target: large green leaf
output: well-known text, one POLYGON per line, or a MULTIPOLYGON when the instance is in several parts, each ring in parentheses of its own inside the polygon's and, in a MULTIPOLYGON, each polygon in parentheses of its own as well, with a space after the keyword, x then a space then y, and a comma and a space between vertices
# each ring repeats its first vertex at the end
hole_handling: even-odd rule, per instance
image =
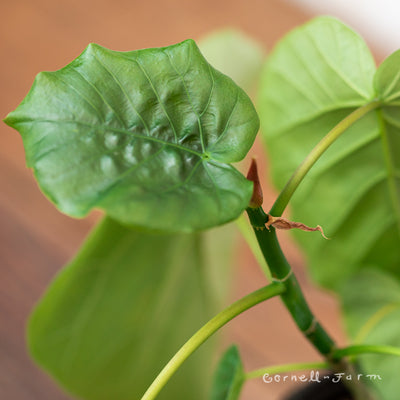
MULTIPOLYGON (((123 400, 139 399, 161 369, 179 348, 215 311, 213 291, 224 292, 224 281, 220 280, 219 288, 209 285, 210 269, 225 269, 227 246, 221 243, 219 230, 207 234, 206 250, 204 245, 203 234, 180 234, 158 235, 130 230, 107 217, 89 238, 80 253, 54 280, 32 314, 28 328, 28 343, 33 358, 71 393, 88 400, 123 400), (208 261, 210 248, 214 257, 213 263, 208 261)), ((210 349, 208 344, 187 362, 160 394, 160 399, 205 399, 209 379, 210 349)))
POLYGON ((237 346, 231 346, 224 354, 220 361, 214 377, 214 381, 210 398, 212 400, 235 400, 239 399, 240 394, 245 378, 244 370, 237 346))
POLYGON ((42 190, 63 212, 76 217, 84 217, 94 206, 103 209, 112 217, 123 223, 171 231, 191 231, 211 227, 234 219, 247 207, 253 186, 230 163, 241 160, 251 147, 259 126, 258 117, 248 96, 229 78, 210 66, 191 39, 169 47, 126 52, 117 52, 92 44, 73 62, 57 72, 43 72, 38 75, 31 90, 19 107, 6 118, 5 122, 20 131, 24 142, 28 166, 32 167, 42 190))
MULTIPOLYGON (((260 105, 264 124, 263 131, 271 141, 276 136, 283 136, 291 138, 299 127, 336 110, 358 107, 374 97, 372 78, 375 71, 375 65, 372 57, 362 38, 338 20, 328 17, 319 17, 289 33, 286 37, 281 40, 269 57, 264 71, 260 97, 260 105)), ((330 125, 330 121, 323 121, 322 129, 330 125)), ((296 166, 299 156, 294 160, 286 160, 296 166)), ((280 156, 275 154, 275 159, 280 156)))
MULTIPOLYGON (((399 114, 399 107, 383 105, 383 110, 372 111, 347 130, 325 153, 310 172, 292 198, 292 219, 311 225, 322 225, 326 233, 333 240, 327 241, 315 235, 296 233, 296 237, 304 248, 309 259, 313 277, 324 286, 333 287, 364 265, 372 264, 399 273, 400 254, 396 249, 400 246, 399 225, 398 164, 400 160, 399 124, 387 123, 391 116, 393 121, 399 114)), ((331 129, 356 108, 365 105, 381 93, 395 91, 396 71, 400 69, 397 59, 382 65, 378 72, 374 88, 375 66, 371 55, 362 39, 342 23, 332 18, 324 17, 316 19, 292 32, 281 42, 270 56, 264 71, 260 97, 261 122, 270 158, 275 184, 281 189, 295 169, 312 149, 331 129)))
MULTIPOLYGON (((365 269, 347 282, 341 289, 345 320, 350 336, 358 343, 385 345, 400 347, 400 282, 392 276, 377 270, 365 269)), ((367 374, 380 375, 381 379, 371 380, 379 394, 379 398, 383 400, 397 400, 400 387, 398 376, 400 368, 400 358, 392 355, 362 355, 360 359, 363 372, 367 374)))

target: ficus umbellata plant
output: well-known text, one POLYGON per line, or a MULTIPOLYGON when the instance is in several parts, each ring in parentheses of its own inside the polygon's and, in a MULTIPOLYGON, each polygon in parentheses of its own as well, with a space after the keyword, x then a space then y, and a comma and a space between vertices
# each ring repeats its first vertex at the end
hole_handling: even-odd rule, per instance
POLYGON ((335 18, 318 17, 284 37, 265 61, 258 87, 257 109, 240 85, 210 65, 192 39, 167 47, 119 53, 91 43, 78 58, 57 72, 40 72, 24 101, 4 121, 22 134, 28 167, 32 168, 42 192, 63 212, 73 217, 84 217, 94 208, 103 210, 105 215, 76 256, 57 276, 33 312, 28 325, 28 345, 33 358, 71 393, 86 400, 189 399, 238 400, 244 381, 269 373, 308 368, 327 368, 348 373, 366 371, 385 377, 383 382, 346 381, 354 399, 397 399, 399 385, 395 378, 400 365, 400 256, 400 51, 392 54, 377 69, 370 51, 360 36, 335 18), (269 367, 245 373, 236 347, 232 347, 221 357, 210 393, 206 391, 212 345, 190 356, 219 329, 240 313, 274 296, 280 296, 299 329, 326 361, 269 367), (296 231, 295 236, 307 256, 314 281, 339 295, 352 344, 341 349, 315 317, 278 242, 276 229, 323 230, 330 241, 318 234, 296 231), (216 257, 219 250, 229 248, 230 232, 210 229, 236 220, 247 212, 249 225, 239 224, 254 249, 256 242, 268 266, 263 268, 269 283, 217 313, 215 303, 220 281, 228 281, 225 258, 216 257), (246 178, 234 165, 249 153, 259 129, 261 119, 261 132, 279 195, 268 212, 263 209, 262 188, 254 161, 246 178), (291 219, 281 217, 290 202, 291 219))

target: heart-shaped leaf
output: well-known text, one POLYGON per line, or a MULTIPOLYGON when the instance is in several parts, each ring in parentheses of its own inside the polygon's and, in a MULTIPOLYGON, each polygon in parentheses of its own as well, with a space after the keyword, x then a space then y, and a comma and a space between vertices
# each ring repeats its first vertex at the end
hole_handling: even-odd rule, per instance
POLYGON ((248 96, 229 78, 211 67, 191 39, 169 47, 126 52, 117 52, 92 44, 73 62, 57 72, 43 72, 38 75, 31 90, 19 107, 6 118, 5 122, 19 131, 23 138, 28 166, 32 167, 42 190, 63 212, 76 217, 83 217, 94 207, 101 208, 120 222, 168 231, 190 231, 207 228, 233 220, 245 209, 251 196, 252 186, 230 163, 241 160, 251 147, 259 126, 258 117, 248 96))
MULTIPOLYGON (((260 92, 260 107, 262 114, 262 130, 271 146, 280 140, 284 142, 283 135, 291 144, 296 137, 300 145, 305 140, 307 145, 313 144, 313 139, 320 137, 322 131, 329 129, 336 119, 334 111, 350 109, 360 106, 374 97, 372 78, 375 71, 375 64, 368 48, 360 36, 336 19, 329 17, 319 17, 291 32, 280 41, 268 58, 263 74, 260 92), (299 133, 299 129, 314 122, 314 129, 305 137, 299 133), (323 116, 332 113, 331 119, 323 116), (317 125, 320 132, 315 132, 317 125)), ((282 157, 281 147, 276 152, 270 151, 275 166, 280 158, 280 164, 287 165, 284 178, 279 179, 277 170, 272 173, 279 184, 303 159, 302 154, 294 154, 295 160, 290 157, 282 157)))
POLYGON ((292 32, 281 42, 270 56, 264 71, 260 98, 261 118, 275 182, 280 189, 300 163, 319 141, 336 125, 356 108, 367 104, 376 98, 382 98, 383 103, 377 111, 371 111, 352 126, 329 148, 313 167, 292 198, 293 219, 311 226, 321 225, 332 240, 327 241, 315 236, 296 233, 296 237, 304 248, 309 259, 313 277, 321 284, 332 288, 362 266, 372 264, 391 271, 398 270, 400 254, 397 250, 400 244, 399 179, 398 166, 400 162, 399 105, 397 100, 399 63, 397 55, 382 64, 377 73, 374 84, 375 66, 368 48, 359 36, 338 20, 322 16, 292 32))
MULTIPOLYGON (((221 267, 226 272, 227 257, 231 244, 224 243, 228 236, 225 228, 199 234, 153 234, 129 229, 107 217, 91 235, 74 260, 62 270, 52 283, 32 314, 28 327, 28 343, 33 358, 71 393, 88 400, 122 400, 139 399, 163 367, 179 348, 216 310, 213 291, 226 293, 225 280, 209 282, 210 276, 221 267), (213 251, 211 263, 206 251, 213 251)), ((160 400, 191 399, 201 400, 205 397, 213 346, 207 345, 187 361, 159 395, 160 400)))
POLYGON ((237 346, 233 345, 224 354, 219 363, 214 377, 214 381, 211 393, 210 400, 235 400, 239 399, 241 389, 245 380, 245 376, 243 366, 237 346))

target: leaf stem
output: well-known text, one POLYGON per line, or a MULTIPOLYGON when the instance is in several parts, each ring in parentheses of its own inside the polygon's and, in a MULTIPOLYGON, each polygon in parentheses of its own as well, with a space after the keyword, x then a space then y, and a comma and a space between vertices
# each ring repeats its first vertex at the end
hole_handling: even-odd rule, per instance
POLYGON ((340 359, 346 356, 351 356, 368 353, 383 354, 391 355, 400 356, 400 348, 398 347, 383 345, 353 345, 347 347, 335 350, 332 355, 332 358, 336 360, 340 359))
POLYGON ((286 291, 281 294, 281 298, 292 316, 297 326, 320 353, 329 359, 330 355, 335 348, 334 342, 318 322, 316 318, 311 311, 305 299, 300 287, 294 274, 280 247, 274 227, 267 229, 264 224, 267 220, 267 216, 261 207, 257 208, 248 208, 247 212, 263 255, 271 271, 274 282, 282 282, 286 286, 286 291))
POLYGON ((375 100, 360 107, 355 110, 342 120, 323 137, 320 141, 307 156, 295 171, 279 195, 271 209, 270 214, 277 217, 282 215, 292 196, 303 179, 308 172, 321 156, 329 147, 334 142, 350 127, 364 116, 381 105, 381 101, 375 100))
POLYGON ((272 276, 268 266, 264 258, 257 241, 253 231, 249 225, 244 214, 242 214, 235 222, 237 227, 245 240, 260 267, 263 271, 269 282, 272 280, 272 276))
POLYGON ((267 367, 248 372, 245 375, 245 379, 252 379, 261 377, 266 374, 271 375, 282 373, 284 372, 301 371, 313 369, 328 369, 330 366, 329 362, 323 361, 321 362, 295 363, 279 365, 275 366, 267 367))
MULTIPOLYGON (((336 345, 329 335, 319 323, 307 304, 301 289, 293 272, 280 247, 274 227, 267 229, 265 223, 268 219, 267 215, 260 206, 259 208, 247 208, 247 212, 252 226, 254 230, 262 252, 273 276, 273 281, 283 283, 287 289, 280 295, 286 307, 292 316, 294 321, 303 334, 309 341, 325 358, 333 371, 339 371, 351 375, 356 368, 345 359, 341 359, 347 354, 345 350, 337 350, 336 345)), ((373 400, 370 394, 367 387, 361 382, 357 381, 345 381, 356 400, 373 400)), ((380 346, 374 346, 375 350, 380 346)))
POLYGON ((237 301, 218 314, 208 322, 193 335, 178 351, 162 370, 144 394, 141 400, 154 400, 158 394, 172 376, 190 355, 194 353, 205 341, 223 326, 235 317, 252 307, 268 299, 282 294, 285 290, 285 286, 281 283, 273 283, 248 295, 237 301))

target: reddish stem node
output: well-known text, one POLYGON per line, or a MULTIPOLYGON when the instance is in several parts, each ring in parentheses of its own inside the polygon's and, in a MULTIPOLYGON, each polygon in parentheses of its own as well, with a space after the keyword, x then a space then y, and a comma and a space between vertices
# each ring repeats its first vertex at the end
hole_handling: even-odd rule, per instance
POLYGON ((249 205, 250 208, 258 208, 262 206, 263 200, 263 195, 261 185, 259 179, 257 164, 255 158, 253 158, 247 175, 247 179, 253 182, 253 192, 249 205))

